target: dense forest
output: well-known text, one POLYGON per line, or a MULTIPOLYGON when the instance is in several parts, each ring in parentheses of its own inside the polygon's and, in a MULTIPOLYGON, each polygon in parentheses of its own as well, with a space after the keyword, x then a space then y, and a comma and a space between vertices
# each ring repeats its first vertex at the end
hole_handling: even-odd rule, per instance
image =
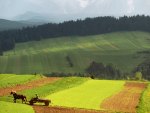
POLYGON ((28 27, 21 29, 15 30, 11 30, 0 32, 0 55, 2 55, 4 50, 5 51, 10 50, 14 48, 15 47, 15 43, 21 42, 25 42, 35 40, 39 40, 47 38, 52 38, 64 36, 78 36, 91 35, 107 33, 119 31, 136 31, 138 30, 143 31, 150 32, 150 16, 146 16, 142 15, 143 16, 138 15, 137 16, 133 16, 129 17, 126 16, 118 18, 108 16, 104 17, 87 18, 84 20, 69 21, 57 24, 53 23, 42 25, 35 27, 28 27))

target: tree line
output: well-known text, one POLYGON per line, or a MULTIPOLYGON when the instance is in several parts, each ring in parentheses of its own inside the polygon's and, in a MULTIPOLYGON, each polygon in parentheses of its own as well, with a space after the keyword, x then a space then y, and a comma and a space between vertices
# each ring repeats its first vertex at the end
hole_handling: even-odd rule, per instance
POLYGON ((123 75, 119 69, 115 66, 113 64, 109 64, 105 65, 102 63, 98 63, 94 61, 92 62, 91 62, 90 66, 86 69, 86 73, 87 73, 92 77, 90 78, 94 78, 97 77, 95 78, 106 79, 123 79, 123 75))
POLYGON ((100 34, 113 32, 120 31, 136 31, 138 30, 143 31, 150 32, 150 16, 138 15, 136 16, 132 16, 128 17, 126 16, 118 18, 113 17, 109 16, 101 17, 90 18, 86 18, 85 20, 68 21, 61 23, 55 24, 57 23, 50 23, 38 26, 22 28, 22 29, 13 30, 9 30, 0 32, 0 53, 2 56, 3 51, 5 51, 13 49, 15 47, 15 43, 31 41, 35 40, 38 41, 42 39, 59 37, 66 36, 82 36, 100 34))
POLYGON ((150 59, 148 59, 146 60, 140 64, 135 68, 133 72, 135 73, 136 72, 141 72, 143 76, 144 79, 149 80, 150 80, 150 59))

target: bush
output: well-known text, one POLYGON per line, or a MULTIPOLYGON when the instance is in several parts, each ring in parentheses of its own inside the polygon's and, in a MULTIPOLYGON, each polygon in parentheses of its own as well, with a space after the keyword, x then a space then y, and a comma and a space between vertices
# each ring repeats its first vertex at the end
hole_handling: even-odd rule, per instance
POLYGON ((136 72, 135 75, 135 80, 142 80, 142 73, 140 72, 136 72))

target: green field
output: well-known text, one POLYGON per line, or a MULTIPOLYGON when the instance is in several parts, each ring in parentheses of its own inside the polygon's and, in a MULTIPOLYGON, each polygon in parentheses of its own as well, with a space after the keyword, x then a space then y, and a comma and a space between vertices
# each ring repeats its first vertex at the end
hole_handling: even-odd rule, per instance
POLYGON ((15 104, 13 103, 0 101, 0 113, 35 113, 32 107, 24 104, 20 104, 16 103, 15 104))
MULTIPOLYGON (((6 99, 6 97, 5 96, 4 99, 1 99, 1 98, 4 98, 2 97, 0 95, 0 109, 0 113, 35 113, 32 107, 24 104, 12 103, 13 101, 12 97, 9 95, 8 94, 7 99, 6 99), (12 102, 11 103, 7 101, 9 100, 7 100, 8 99, 12 102), (5 101, 2 101, 3 100, 5 101)), ((40 79, 40 76, 30 75, 23 75, 7 74, 0 74, 0 88, 3 88, 17 85, 18 84, 23 84, 33 80, 40 79)))
POLYGON ((142 96, 140 100, 139 106, 137 110, 137 113, 150 113, 150 82, 146 90, 144 91, 142 96))
POLYGON ((84 108, 91 109, 95 109, 99 110, 100 109, 100 105, 102 101, 108 97, 113 95, 120 91, 122 89, 125 82, 123 81, 117 81, 99 80, 90 80, 81 85, 73 88, 68 89, 58 92, 52 94, 46 97, 52 100, 52 105, 62 106, 71 107, 84 108))
POLYGON ((0 73, 45 73, 56 72, 73 73, 77 72, 84 73, 85 70, 89 65, 92 61, 107 63, 112 63, 116 65, 121 69, 126 72, 130 72, 137 64, 141 63, 145 58, 137 53, 137 51, 149 50, 150 48, 150 33, 142 32, 118 32, 114 33, 100 35, 97 35, 81 37, 77 36, 71 37, 67 37, 48 39, 39 41, 35 41, 17 44, 15 49, 4 53, 4 56, 0 56, 0 73), (66 56, 69 56, 74 66, 70 67, 66 59, 66 56))
POLYGON ((30 81, 35 80, 40 78, 40 76, 36 75, 38 76, 32 75, 22 75, 8 74, 0 74, 0 87, 3 87, 14 86, 18 84, 23 84, 30 81))
MULTIPOLYGON (((35 97, 35 94, 38 94, 39 97, 42 98, 50 94, 66 89, 70 88, 75 87, 87 81, 88 79, 89 81, 89 78, 75 77, 67 77, 63 78, 53 83, 47 84, 40 87, 35 88, 27 90, 22 91, 20 92, 16 92, 22 94, 23 94, 27 96, 27 100, 29 100, 33 97, 35 97)), ((12 96, 8 95, 2 97, 0 97, 0 101, 12 102, 12 96)), ((19 104, 20 103, 22 102, 18 100, 19 104)))
MULTIPOLYGON (((79 85, 89 80, 89 78, 75 77, 65 77, 53 83, 52 83, 39 87, 29 90, 25 90, 21 92, 16 92, 18 93, 26 95, 28 100, 32 97, 34 97, 36 93, 41 98, 45 96, 53 93, 56 92, 66 89, 74 87, 79 85)), ((11 95, 7 95, 5 96, 1 96, 0 99, 0 113, 34 113, 33 108, 30 106, 23 104, 21 104, 21 100, 17 100, 17 104, 15 103, 14 105, 13 101, 13 97, 11 95)), ((6 82, 11 81, 12 79, 13 86, 17 85, 19 82, 19 84, 24 83, 34 78, 37 79, 38 77, 37 78, 32 75, 14 75, 10 74, 6 75, 6 74, 4 75, 0 75, 0 80, 4 82, 1 83, 1 85, 4 87, 8 86, 6 82), (6 80, 6 77, 8 81, 3 81, 4 79, 5 78, 6 80), (13 79, 14 78, 16 79, 13 79), (23 80, 25 81, 22 81, 23 80)))
MULTIPOLYGON (((124 85, 125 81, 121 81, 103 80, 93 80, 89 78, 79 77, 65 77, 61 79, 53 83, 52 83, 39 87, 28 90, 26 90, 19 92, 18 93, 26 95, 28 100, 29 100, 37 94, 38 94, 39 98, 44 98, 49 99, 53 102, 51 104, 52 106, 54 105, 70 107, 84 108, 89 109, 95 109, 99 110, 100 108, 100 104, 103 100, 112 95, 115 94, 123 88, 123 83, 124 85)), ((5 107, 1 110, 6 110, 6 111, 2 113, 11 113, 9 112, 13 109, 16 110, 16 112, 14 113, 18 113, 17 111, 18 110, 22 109, 27 106, 22 105, 21 107, 21 100, 17 100, 18 106, 20 106, 17 110, 14 103, 13 105, 12 103, 13 99, 12 96, 8 95, 5 96, 1 97, 0 98, 0 106, 8 106, 8 109, 5 107), (12 105, 15 107, 13 108, 14 107, 11 108, 12 105)), ((16 76, 16 78, 19 78, 19 76, 16 76)), ((31 111, 30 110, 32 109, 29 109, 30 113, 31 111)), ((24 76, 25 78, 25 75, 21 75, 24 76)))
MULTIPOLYGON (((52 101, 51 106, 58 106, 71 107, 88 109, 92 109, 101 110, 100 106, 103 101, 104 100, 109 97, 113 95, 118 93, 119 91, 123 89, 124 83, 127 81, 113 80, 94 80, 89 78, 79 77, 65 77, 53 83, 51 83, 35 88, 28 90, 24 90, 20 92, 17 92, 17 93, 26 95, 28 100, 28 101, 33 97, 35 97, 35 94, 38 94, 39 98, 44 98, 49 99, 52 101)), ((7 95, 5 96, 1 96, 0 99, 0 113, 11 113, 13 110, 13 113, 34 113, 34 112, 31 106, 28 106, 24 104, 21 104, 21 100, 17 100, 17 104, 13 104, 13 99, 12 95, 7 95), (26 109, 22 111, 21 112, 22 109, 26 109)), ((37 75, 37 77, 33 75, 15 75, 11 74, 9 75, 4 74, 6 75, 0 75, 0 80, 1 87, 16 86, 14 85, 25 83, 31 80, 40 79, 37 75), (11 81, 13 82, 9 84, 9 85, 7 84, 11 81)), ((150 106, 149 108, 150 100, 150 83, 148 87, 149 88, 146 88, 141 97, 139 105, 137 107, 137 112, 140 113, 149 113, 150 111, 150 106)))
POLYGON ((87 81, 88 79, 89 81, 89 78, 73 77, 67 77, 63 78, 53 83, 52 83, 39 87, 29 90, 26 90, 21 92, 19 92, 24 94, 27 95, 28 99, 30 99, 30 98, 35 96, 36 93, 37 95, 38 93, 39 97, 44 97, 50 94, 66 89, 74 87, 79 85, 87 81))

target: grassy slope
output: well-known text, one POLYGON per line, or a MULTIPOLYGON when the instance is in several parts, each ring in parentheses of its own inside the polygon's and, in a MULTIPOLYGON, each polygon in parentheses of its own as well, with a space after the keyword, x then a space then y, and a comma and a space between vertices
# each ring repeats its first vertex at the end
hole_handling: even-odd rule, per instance
POLYGON ((0 87, 4 87, 13 86, 18 84, 22 84, 27 82, 30 81, 37 79, 41 78, 39 77, 41 76, 29 75, 22 75, 8 74, 0 74, 0 87))
POLYGON ((100 103, 106 98, 121 90, 122 86, 123 88, 124 81, 117 81, 99 80, 90 80, 81 85, 73 88, 68 89, 52 94, 47 97, 48 98, 52 100, 53 105, 65 106, 70 107, 84 108, 93 109, 100 109, 100 103))
POLYGON ((32 107, 24 104, 19 104, 15 103, 15 104, 7 102, 4 102, 0 101, 0 113, 34 113, 34 111, 32 107))
POLYGON ((135 52, 150 49, 150 35, 149 33, 139 32, 116 32, 118 33, 113 33, 101 35, 88 36, 84 37, 72 37, 56 38, 38 41, 17 44, 15 50, 6 52, 3 57, 0 57, 0 72, 3 73, 35 73, 35 72, 39 73, 62 72, 84 72, 85 68, 89 66, 90 62, 94 61, 106 63, 112 63, 116 65, 121 69, 124 71, 131 71, 137 64, 141 63, 144 59, 144 58, 140 56, 135 52), (69 67, 68 63, 65 58, 68 55, 72 61, 74 65, 74 67, 73 68, 69 67))
POLYGON ((150 84, 149 82, 148 88, 144 91, 140 101, 139 106, 137 109, 137 113, 150 113, 150 84))

